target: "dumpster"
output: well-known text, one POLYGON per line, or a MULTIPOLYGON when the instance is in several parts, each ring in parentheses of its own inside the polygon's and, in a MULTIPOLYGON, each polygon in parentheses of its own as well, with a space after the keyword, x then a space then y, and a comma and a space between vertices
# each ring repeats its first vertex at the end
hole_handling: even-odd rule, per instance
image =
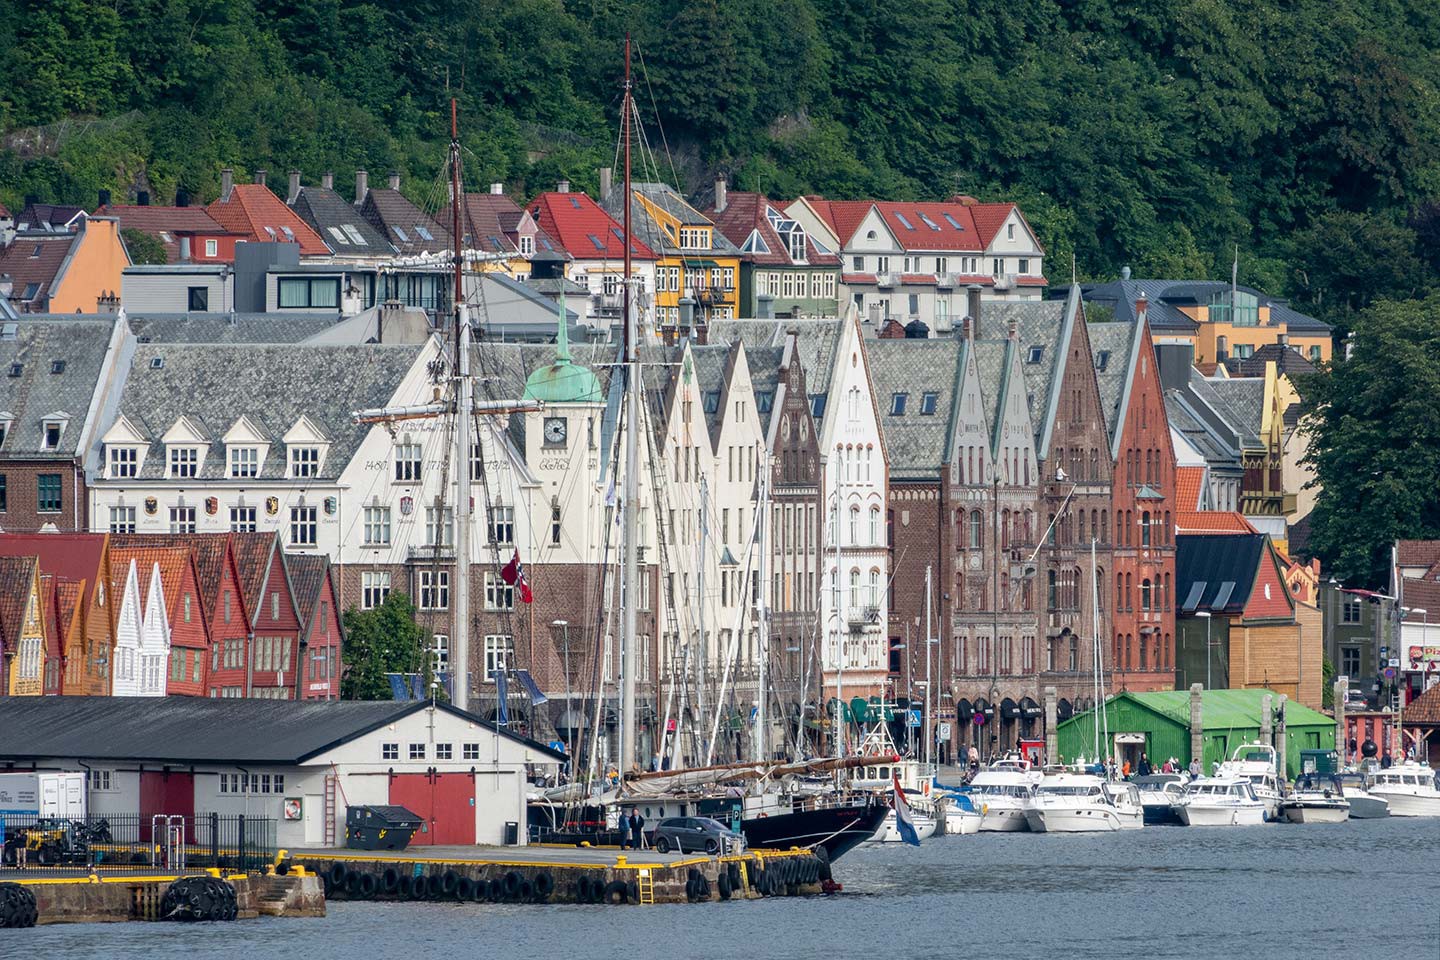
POLYGON ((351 849, 370 850, 401 850, 407 847, 413 835, 421 826, 421 818, 402 806, 375 805, 347 807, 346 824, 346 846, 351 849))
POLYGON ((504 845, 513 846, 519 844, 519 822, 508 821, 504 823, 503 839, 504 845))

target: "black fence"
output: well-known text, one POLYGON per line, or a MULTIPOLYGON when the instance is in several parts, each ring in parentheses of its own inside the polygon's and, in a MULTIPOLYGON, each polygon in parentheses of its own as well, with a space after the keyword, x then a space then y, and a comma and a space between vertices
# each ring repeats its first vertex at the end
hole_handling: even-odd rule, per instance
POLYGON ((274 862, 277 848, 275 819, 213 813, 189 815, 115 815, 80 818, 47 818, 24 815, 0 815, 3 846, 0 856, 0 874, 19 869, 52 872, 183 872, 215 867, 226 870, 257 871, 274 862))

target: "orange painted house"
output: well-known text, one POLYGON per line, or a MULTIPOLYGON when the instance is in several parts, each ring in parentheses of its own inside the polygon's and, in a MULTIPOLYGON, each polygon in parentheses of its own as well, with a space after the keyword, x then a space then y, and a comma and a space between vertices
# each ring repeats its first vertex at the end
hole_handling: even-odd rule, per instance
POLYGON ((79 584, 80 601, 77 615, 81 622, 78 629, 71 631, 72 645, 65 649, 62 685, 66 695, 110 695, 115 626, 113 606, 108 588, 109 538, 108 534, 68 533, 46 534, 0 534, 0 556, 34 556, 39 558, 40 572, 79 584))
POLYGON ((69 232, 20 234, 6 247, 0 247, 0 274, 9 275, 12 283, 7 297, 19 313, 113 313, 118 306, 123 270, 132 263, 120 235, 118 219, 104 217, 80 217, 69 232))

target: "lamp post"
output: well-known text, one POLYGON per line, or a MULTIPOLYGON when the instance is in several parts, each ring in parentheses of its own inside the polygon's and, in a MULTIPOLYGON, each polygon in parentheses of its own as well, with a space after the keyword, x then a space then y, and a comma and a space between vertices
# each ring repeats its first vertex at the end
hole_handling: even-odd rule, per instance
POLYGON ((1211 624, 1212 614, 1208 611, 1197 611, 1194 616, 1205 619, 1207 627, 1207 674, 1206 689, 1213 689, 1212 676, 1211 624))

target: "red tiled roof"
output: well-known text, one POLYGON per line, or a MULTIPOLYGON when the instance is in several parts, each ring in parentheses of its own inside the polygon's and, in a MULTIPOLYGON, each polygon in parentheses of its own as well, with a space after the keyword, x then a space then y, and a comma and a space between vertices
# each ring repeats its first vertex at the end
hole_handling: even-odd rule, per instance
POLYGON ((252 620, 256 618, 272 555, 276 547, 277 534, 273 532, 256 532, 252 533, 233 533, 229 535, 238 573, 241 593, 252 620))
POLYGON ((1020 286, 1048 286, 1048 280, 1042 276, 1016 276, 1015 283, 1020 286))
POLYGON ((804 199, 834 233, 842 246, 847 245, 864 218, 875 205, 870 201, 841 201, 829 200, 816 196, 808 196, 804 199))
POLYGON ((179 235, 199 235, 218 236, 229 233, 201 207, 192 207, 110 204, 95 210, 95 216, 111 216, 117 218, 121 230, 136 230, 160 238, 164 244, 169 262, 179 262, 180 255, 179 235), (161 232, 172 235, 166 242, 161 232))
POLYGON ((936 285, 937 281, 936 276, 932 274, 902 274, 900 279, 902 284, 936 285))
POLYGON ((1177 514, 1176 524, 1178 533, 1194 535, 1217 534, 1256 533, 1255 528, 1238 511, 1184 511, 1177 514))
POLYGON ((1412 578, 1404 578, 1402 582, 1400 596, 1404 606, 1408 608, 1422 608, 1424 613, 1411 612, 1404 617, 1407 621, 1426 622, 1433 617, 1440 621, 1440 583, 1412 578))
MULTIPOLYGON (((577 260, 623 260, 624 248, 620 224, 586 194, 577 192, 548 192, 540 194, 531 201, 528 208, 540 227, 561 248, 577 260), (592 237, 603 246, 597 247, 592 237)), ((631 236, 632 259, 657 260, 655 253, 637 237, 631 236)))
POLYGON ((841 276, 842 282, 850 284, 874 284, 878 282, 878 278, 875 274, 857 273, 843 273, 841 276))
POLYGON ((52 295, 55 277, 80 234, 68 232, 53 234, 18 234, 8 247, 0 248, 0 274, 9 274, 13 281, 13 289, 9 299, 13 302, 42 301, 52 295), (31 284, 35 285, 34 291, 27 298, 26 293, 31 284))
POLYGON ((1397 541, 1397 559, 1398 565, 1407 567, 1416 566, 1430 567, 1440 561, 1440 540, 1402 540, 1397 541))
POLYGON ((230 199, 217 199, 206 208, 208 215, 230 233, 244 236, 256 242, 276 241, 289 242, 292 236, 299 245, 301 256, 328 256, 332 252, 311 227, 263 184, 235 184, 230 199), (289 228, 289 235, 281 228, 289 228))
POLYGON ((967 286, 973 284, 984 286, 994 286, 995 278, 991 275, 984 275, 980 274, 972 275, 963 275, 956 275, 954 279, 956 282, 967 286))
MULTIPOLYGON (((745 244, 753 231, 758 231, 770 252, 746 252, 741 255, 752 263, 770 265, 794 265, 788 246, 773 226, 767 213, 767 208, 774 208, 785 218, 790 219, 765 197, 758 193, 738 191, 728 194, 725 211, 716 212, 713 208, 702 212, 715 223, 717 229, 739 248, 745 244)), ((812 238, 806 236, 806 266, 832 267, 839 265, 839 257, 832 253, 820 253, 812 238)))
POLYGON ((1431 687, 1404 707, 1403 716, 1403 722, 1407 724, 1424 725, 1440 725, 1440 684, 1431 687))
MULTIPOLYGON (((117 591, 121 586, 120 575, 113 573, 117 567, 123 569, 133 559, 137 563, 142 599, 148 600, 147 592, 152 565, 158 565, 167 609, 167 617, 173 624, 176 620, 182 599, 182 589, 187 570, 192 565, 192 552, 188 546, 124 546, 114 545, 111 550, 112 583, 117 591)), ((162 540, 155 538, 151 543, 160 544, 162 540)))
POLYGON ((88 606, 98 575, 103 573, 100 568, 107 542, 107 534, 67 533, 43 534, 0 534, 0 556, 38 556, 42 572, 86 583, 85 602, 88 606))
POLYGON ((1206 468, 1201 466, 1178 466, 1176 470, 1176 505, 1181 508, 1182 515, 1186 512, 1193 512, 1198 509, 1206 468))

